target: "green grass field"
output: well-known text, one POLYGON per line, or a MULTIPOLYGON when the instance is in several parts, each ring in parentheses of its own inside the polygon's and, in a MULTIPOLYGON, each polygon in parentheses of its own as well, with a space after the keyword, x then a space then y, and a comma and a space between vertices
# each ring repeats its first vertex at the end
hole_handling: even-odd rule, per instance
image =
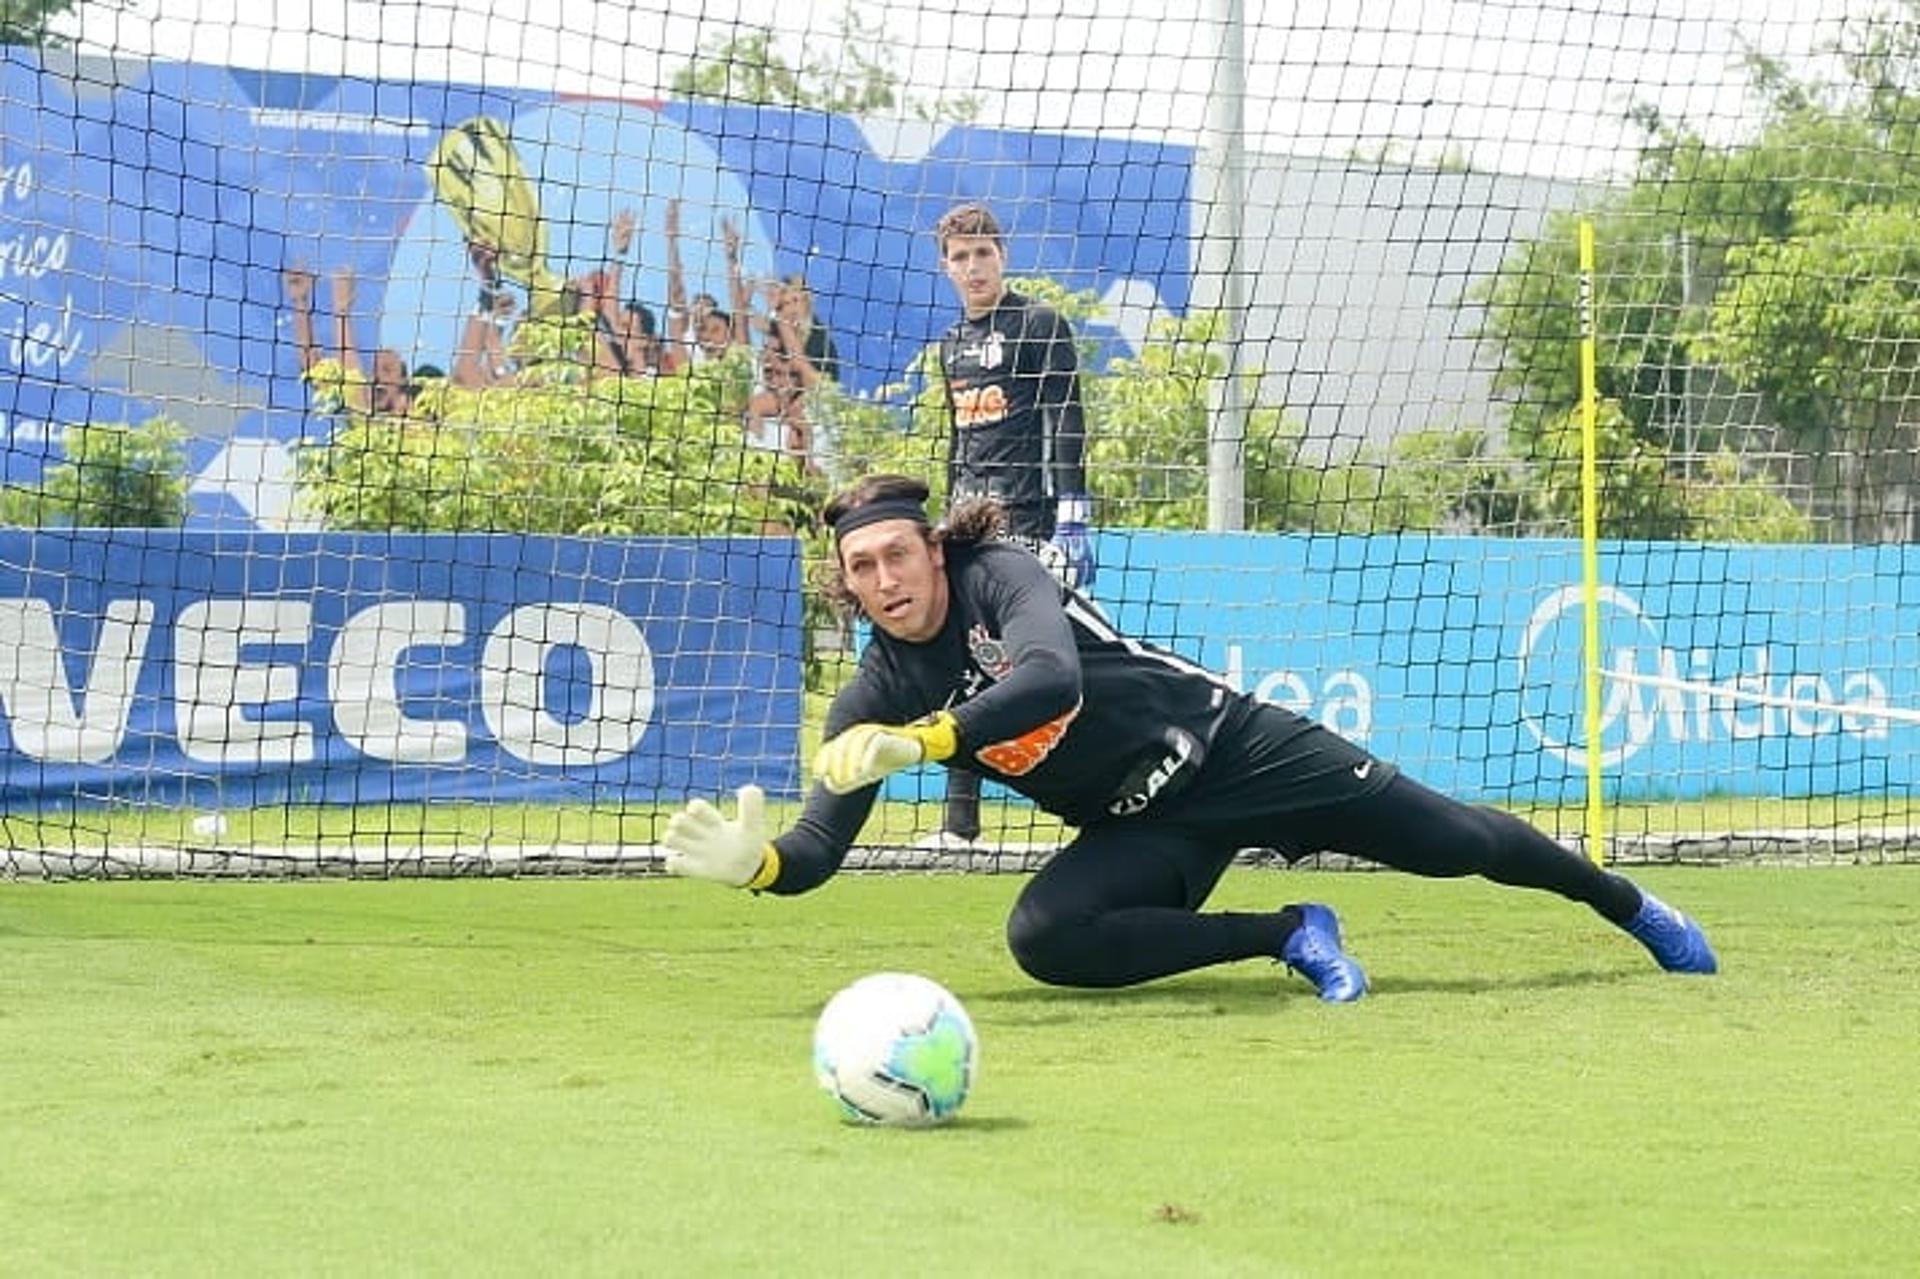
POLYGON ((1273 965, 1247 964, 1119 993, 1073 993, 1037 987, 1016 971, 999 938, 1019 877, 847 876, 806 899, 754 899, 695 883, 646 880, 0 884, 0 1108, 8 1147, 0 1273, 917 1275, 1912 1274, 1920 1250, 1920 871, 1875 868, 1646 870, 1643 879, 1707 923, 1723 960, 1718 978, 1672 978, 1586 911, 1525 893, 1390 875, 1233 870, 1213 904, 1249 908, 1314 897, 1336 902, 1377 990, 1358 1006, 1327 1007, 1273 965), (889 967, 934 975, 965 1000, 982 1035, 982 1074, 958 1123, 923 1133, 842 1126, 807 1072, 812 1018, 840 983, 889 967))

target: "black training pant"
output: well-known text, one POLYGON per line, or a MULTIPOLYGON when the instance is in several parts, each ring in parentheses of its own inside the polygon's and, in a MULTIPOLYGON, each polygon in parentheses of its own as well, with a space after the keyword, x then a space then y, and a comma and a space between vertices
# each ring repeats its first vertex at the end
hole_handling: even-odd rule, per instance
POLYGON ((1006 925, 1010 950, 1023 969, 1041 982, 1080 987, 1124 986, 1228 961, 1278 954, 1297 919, 1290 913, 1203 912, 1199 910, 1237 853, 1244 848, 1277 847, 1292 860, 1322 850, 1343 852, 1426 877, 1481 876, 1498 883, 1547 891, 1588 905, 1614 923, 1624 923, 1641 905, 1638 889, 1509 814, 1452 800, 1389 768, 1327 730, 1274 708, 1264 708, 1228 731, 1189 792, 1179 796, 1166 810, 1088 824, 1023 890, 1006 925))

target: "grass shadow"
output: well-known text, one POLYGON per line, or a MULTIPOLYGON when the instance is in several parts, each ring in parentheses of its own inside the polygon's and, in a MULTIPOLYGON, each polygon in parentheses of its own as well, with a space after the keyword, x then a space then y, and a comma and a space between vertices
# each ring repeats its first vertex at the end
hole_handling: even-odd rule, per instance
MULTIPOLYGON (((1297 1000, 1312 1001, 1316 998, 1308 983, 1276 974, 1272 977, 1188 976, 1117 989, 1079 989, 1031 985, 971 992, 966 1000, 973 1005, 1039 1009, 1058 1008, 1063 1018, 1072 1015, 1070 1008, 1113 1004, 1148 1013, 1163 1008, 1166 1015, 1190 1014, 1213 1016, 1225 1012, 1256 1011, 1297 1000)), ((1400 977, 1371 978, 1368 998, 1427 993, 1478 994, 1506 991, 1538 991, 1611 985, 1636 979, 1640 974, 1626 970, 1566 969, 1543 973, 1522 973, 1466 978, 1400 977)))

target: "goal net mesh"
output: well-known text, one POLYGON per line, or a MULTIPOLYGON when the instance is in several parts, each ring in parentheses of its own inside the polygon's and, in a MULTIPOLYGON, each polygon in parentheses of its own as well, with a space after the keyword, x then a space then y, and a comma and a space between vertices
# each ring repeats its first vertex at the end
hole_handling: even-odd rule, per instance
MULTIPOLYGON (((83 1, 5 6, 0 40, 0 870, 23 875, 617 873, 655 869, 661 825, 680 804, 757 783, 792 817, 826 710, 865 638, 812 588, 832 560, 819 515, 831 493, 876 471, 919 475, 943 505, 955 415, 938 343, 963 310, 932 235, 943 212, 979 202, 1003 227, 1011 286, 1070 323, 1086 421, 1094 600, 1123 628, 1336 729, 1447 794, 1512 809, 1581 847, 1597 776, 1611 860, 1907 860, 1920 752, 1920 398, 1920 4, 1464 0, 1414 5, 1068 4, 1001 13, 933 4, 391 3, 159 6, 83 1)), ((1069 832, 991 783, 977 841, 954 842, 943 773, 891 778, 852 863, 1031 869, 1069 832)))

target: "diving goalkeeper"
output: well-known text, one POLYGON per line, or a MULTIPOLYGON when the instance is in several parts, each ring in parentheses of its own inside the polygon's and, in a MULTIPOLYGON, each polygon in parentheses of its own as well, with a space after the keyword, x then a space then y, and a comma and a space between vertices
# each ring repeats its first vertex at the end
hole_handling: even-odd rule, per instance
POLYGON ((1640 941, 1666 971, 1714 973, 1716 956, 1693 920, 1510 815, 1443 797, 1315 722, 1243 694, 1186 660, 1116 632, 1100 611, 1054 577, 1030 551, 998 539, 1003 515, 990 500, 962 504, 935 530, 925 514, 928 486, 905 476, 873 476, 834 498, 823 513, 837 544, 836 596, 873 623, 857 673, 834 698, 814 767, 817 781, 794 828, 768 840, 759 789, 742 787, 733 819, 702 799, 671 817, 663 836, 669 872, 786 896, 815 889, 837 871, 889 773, 925 762, 963 761, 1079 829, 1022 890, 1007 924, 1008 945, 1021 968, 1040 982, 1073 987, 1121 987, 1225 962, 1266 957, 1286 963, 1330 1003, 1357 1000, 1368 987, 1362 967, 1344 951, 1336 914, 1324 904, 1292 904, 1270 913, 1202 912, 1201 907, 1241 847, 1275 847, 1290 860, 1333 849, 1426 877, 1476 876, 1581 902, 1640 941))

